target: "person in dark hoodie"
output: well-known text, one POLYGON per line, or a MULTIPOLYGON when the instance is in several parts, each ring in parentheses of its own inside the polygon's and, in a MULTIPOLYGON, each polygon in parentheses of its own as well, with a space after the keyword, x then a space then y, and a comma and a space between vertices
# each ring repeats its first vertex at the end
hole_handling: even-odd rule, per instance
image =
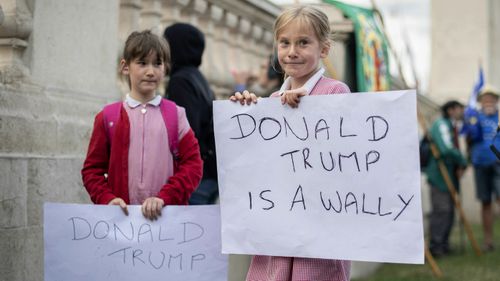
POLYGON ((213 120, 212 101, 215 99, 207 81, 201 72, 199 71, 205 46, 205 41, 203 33, 198 29, 190 24, 182 23, 177 23, 165 28, 164 35, 170 46, 171 53, 172 69, 169 81, 166 87, 165 95, 168 99, 185 108, 188 121, 195 134, 200 146, 201 155, 204 162, 203 173, 203 177, 199 186, 193 193, 189 201, 191 205, 209 204, 213 204, 218 196, 218 189, 216 163, 214 134, 213 129, 213 120))

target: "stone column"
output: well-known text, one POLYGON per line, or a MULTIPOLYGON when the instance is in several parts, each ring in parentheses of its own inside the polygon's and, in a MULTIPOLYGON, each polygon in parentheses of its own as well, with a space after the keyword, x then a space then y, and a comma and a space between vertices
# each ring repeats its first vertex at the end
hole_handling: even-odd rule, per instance
POLYGON ((181 14, 181 10, 189 4, 190 0, 163 0, 162 11, 161 25, 163 30, 167 27, 174 23, 179 22, 186 22, 182 18, 181 14))
POLYGON ((140 17, 142 5, 141 4, 141 0, 120 0, 119 17, 119 38, 118 38, 121 43, 120 48, 123 43, 130 33, 134 31, 138 31, 140 28, 139 21, 140 23, 140 17))
POLYGON ((162 16, 161 11, 161 0, 142 0, 142 9, 140 13, 140 25, 141 29, 151 29, 153 33, 161 36, 163 31, 161 28, 161 20, 162 16))
POLYGON ((327 13, 330 21, 329 23, 331 28, 332 34, 330 35, 333 39, 328 58, 330 65, 325 67, 328 72, 333 69, 332 73, 328 73, 334 78, 349 84, 354 83, 353 81, 348 81, 348 79, 353 79, 347 77, 346 72, 351 66, 347 65, 348 60, 347 59, 349 55, 346 47, 349 37, 355 31, 351 20, 345 18, 341 11, 329 5, 322 5, 321 9, 327 13))
POLYGON ((223 10, 219 7, 215 5, 211 4, 207 10, 208 23, 206 35, 207 43, 202 65, 203 65, 202 71, 203 71, 211 85, 216 87, 221 85, 223 83, 221 82, 222 70, 221 61, 223 60, 224 52, 221 48, 223 45, 220 32, 220 24, 222 20, 223 16, 223 10))
MULTIPOLYGON (((142 5, 141 0, 120 0, 119 13, 119 19, 117 51, 116 56, 117 66, 123 54, 122 54, 125 42, 128 36, 134 31, 138 31, 143 28, 140 24, 141 20, 141 15, 142 5)), ((122 76, 118 68, 116 69, 117 81, 117 85, 122 96, 129 92, 129 87, 127 82, 122 76)))
POLYGON ((486 78, 486 82, 487 81, 498 89, 500 89, 500 1, 494 0, 489 0, 489 4, 488 8, 489 12, 489 26, 488 35, 489 39, 488 46, 488 66, 489 72, 486 78))
POLYGON ((24 69, 29 66, 29 79, 12 78, 15 83, 10 84, 0 81, 0 252, 0 279, 15 281, 42 281, 44 271, 43 202, 90 203, 89 197, 82 184, 80 173, 88 144, 94 117, 104 104, 119 98, 116 86, 116 56, 118 32, 119 0, 74 0, 70 1, 50 0, 0 0, 4 18, 0 26, 0 39, 10 43, 1 45, 0 59, 2 72, 6 69, 24 69))
POLYGON ((23 56, 28 45, 28 38, 32 32, 33 24, 33 20, 32 15, 27 6, 25 0, 3 0, 1 5, 0 28, 0 83, 9 84, 25 80, 29 75, 29 70, 27 66, 23 61, 23 56))
POLYGON ((260 64, 262 63, 261 52, 262 52, 261 48, 262 48, 259 43, 262 39, 264 31, 263 27, 255 23, 252 27, 251 37, 249 38, 250 44, 250 48, 249 48, 251 59, 253 63, 249 65, 252 72, 258 73, 260 64))
POLYGON ((225 59, 220 62, 222 66, 222 86, 228 88, 233 88, 234 80, 231 74, 231 71, 238 68, 238 64, 241 60, 239 59, 238 54, 236 39, 238 20, 237 16, 233 13, 225 10, 223 22, 224 20, 223 34, 223 40, 226 46, 225 59))
POLYGON ((269 55, 273 53, 274 36, 272 32, 268 30, 264 30, 262 40, 260 44, 259 43, 260 47, 258 51, 260 55, 260 61, 263 61, 267 59, 269 55))
POLYGON ((348 38, 348 33, 343 33, 337 32, 339 33, 335 33, 335 38, 331 45, 330 51, 327 58, 330 65, 325 65, 325 68, 328 73, 325 73, 335 79, 339 80, 344 81, 346 65, 346 59, 347 53, 345 45, 345 42, 348 38))
POLYGON ((181 14, 181 18, 192 25, 197 27, 201 29, 202 31, 203 27, 199 25, 199 17, 203 15, 207 9, 208 5, 207 1, 205 0, 191 0, 187 6, 182 9, 181 14))
POLYGON ((201 71, 209 82, 213 80, 214 72, 213 73, 214 66, 214 62, 213 58, 216 51, 214 47, 214 19, 212 16, 212 8, 213 4, 207 3, 206 9, 204 11, 198 18, 198 26, 205 36, 205 48, 202 60, 201 71))
POLYGON ((241 17, 240 17, 238 21, 238 25, 236 31, 236 35, 235 44, 237 59, 237 64, 235 68, 240 70, 249 71, 252 64, 255 64, 256 62, 251 60, 250 44, 249 32, 250 34, 251 28, 250 21, 241 17))
POLYGON ((230 69, 228 65, 230 48, 228 42, 228 29, 226 23, 226 12, 219 7, 215 6, 212 6, 212 16, 214 19, 215 24, 214 35, 214 46, 215 50, 213 54, 213 62, 214 69, 213 83, 218 87, 224 87, 225 84, 227 84, 226 74, 230 75, 229 71, 230 69))

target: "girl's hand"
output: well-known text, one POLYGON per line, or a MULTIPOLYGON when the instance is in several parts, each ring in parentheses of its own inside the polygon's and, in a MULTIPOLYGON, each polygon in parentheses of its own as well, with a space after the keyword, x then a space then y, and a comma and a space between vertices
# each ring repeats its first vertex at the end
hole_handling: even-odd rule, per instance
POLYGON ((246 90, 242 92, 244 93, 237 92, 229 98, 231 101, 235 102, 239 101, 241 105, 244 105, 245 103, 248 105, 250 105, 253 101, 253 103, 257 103, 258 98, 257 97, 254 93, 251 93, 246 90))
POLYGON ((107 204, 110 205, 116 205, 120 206, 123 211, 127 217, 128 215, 127 204, 125 202, 122 198, 117 197, 113 199, 107 204))
POLYGON ((299 89, 289 90, 285 91, 281 96, 281 100, 282 104, 287 104, 293 108, 297 108, 300 101, 300 97, 302 97, 306 95, 307 94, 307 90, 303 88, 297 88, 299 89))
POLYGON ((144 216, 148 219, 152 220, 156 220, 160 215, 161 217, 161 212, 164 205, 164 201, 161 199, 157 197, 148 197, 143 203, 141 207, 142 212, 144 216))

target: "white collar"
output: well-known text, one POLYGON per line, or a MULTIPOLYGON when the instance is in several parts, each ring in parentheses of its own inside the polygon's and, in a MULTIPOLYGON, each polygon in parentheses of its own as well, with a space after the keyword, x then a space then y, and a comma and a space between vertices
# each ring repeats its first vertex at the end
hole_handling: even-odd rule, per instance
MULTIPOLYGON (((304 88, 307 92, 307 95, 309 95, 313 89, 314 87, 321 78, 325 70, 324 68, 320 68, 314 75, 307 80, 307 82, 300 88, 304 88)), ((290 89, 291 77, 288 77, 284 82, 281 87, 279 91, 280 95, 285 91, 290 89)))
MULTIPOLYGON (((134 108, 140 105, 142 103, 134 99, 128 94, 127 93, 125 100, 127 104, 130 108, 134 108)), ((146 103, 154 106, 158 106, 160 103, 162 98, 158 95, 157 95, 152 99, 146 103)))

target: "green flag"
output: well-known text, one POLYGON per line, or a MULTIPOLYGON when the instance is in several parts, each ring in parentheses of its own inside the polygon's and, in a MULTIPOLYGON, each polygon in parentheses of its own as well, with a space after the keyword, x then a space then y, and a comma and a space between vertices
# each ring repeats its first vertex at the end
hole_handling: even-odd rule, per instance
POLYGON ((343 3, 343 2, 332 0, 324 0, 324 2, 333 5, 342 11, 353 22, 355 30, 356 52, 356 76, 358 91, 362 92, 377 91, 385 91, 390 90, 390 85, 389 62, 387 48, 388 44, 384 35, 381 31, 378 23, 375 19, 373 10, 363 8, 343 3))

